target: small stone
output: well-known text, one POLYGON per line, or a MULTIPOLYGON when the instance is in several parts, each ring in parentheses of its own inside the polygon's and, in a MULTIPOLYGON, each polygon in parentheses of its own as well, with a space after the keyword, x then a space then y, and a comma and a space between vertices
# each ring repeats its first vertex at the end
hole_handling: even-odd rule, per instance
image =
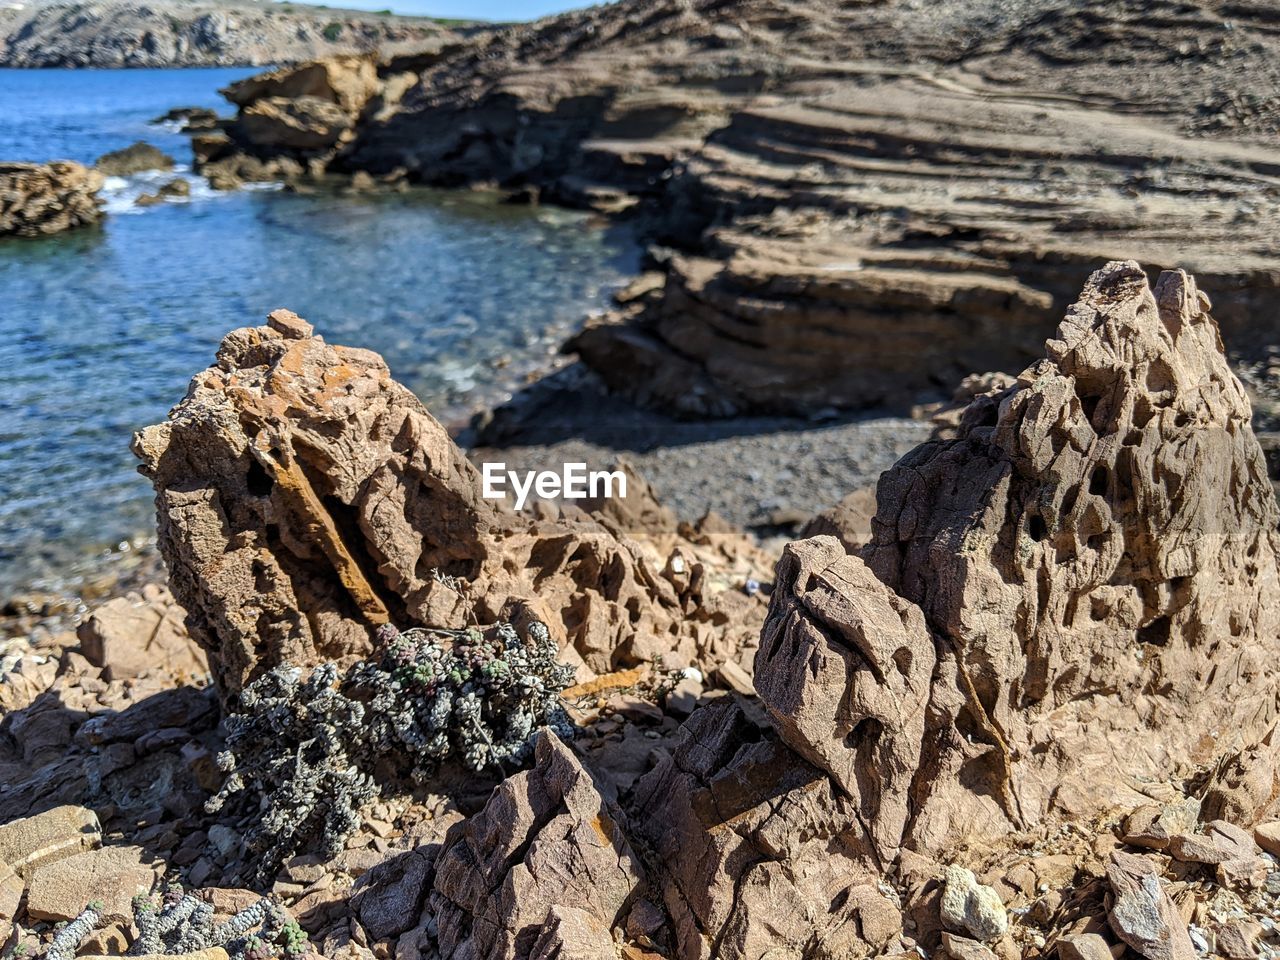
POLYGON ((306 339, 312 337, 314 332, 314 327, 295 313, 286 309, 277 309, 269 314, 267 318, 267 325, 288 339, 306 339))
POLYGON ((1095 933, 1081 933, 1063 937, 1058 940, 1058 950, 1059 960, 1113 960, 1110 949, 1103 937, 1095 933))
POLYGON ((1243 921, 1230 921, 1218 925, 1215 929, 1216 953, 1228 960, 1254 960, 1258 955, 1257 942, 1264 931, 1260 924, 1243 921))
POLYGON ((222 824, 215 824, 208 829, 208 842, 225 858, 237 857, 241 848, 241 838, 234 830, 222 824))
POLYGON ((687 717, 692 713, 703 692, 703 683, 699 680, 687 677, 680 681, 668 695, 666 702, 666 712, 679 717, 687 717))
POLYGON ((957 960, 997 960, 996 955, 992 950, 980 942, 944 931, 942 935, 943 946, 949 956, 957 960))
POLYGON ((726 660, 720 664, 717 671, 720 681, 730 689, 744 696, 755 696, 755 689, 751 676, 736 662, 732 660, 726 660))
POLYGON ((0 861, 0 925, 10 923, 16 919, 21 899, 25 889, 25 885, 22 880, 7 863, 0 861))
POLYGON ((95 931, 88 936, 79 949, 79 956, 123 956, 131 944, 123 926, 119 924, 113 924, 95 931))
POLYGON ((1280 857, 1280 821, 1268 821, 1260 824, 1254 828, 1254 839, 1263 850, 1275 856, 1280 857))
POLYGON ((941 918, 944 925, 955 932, 966 932, 979 941, 990 942, 1004 935, 1008 927, 1007 913, 999 894, 991 887, 979 884, 973 872, 963 867, 951 866, 946 869, 944 887, 941 903, 941 918))

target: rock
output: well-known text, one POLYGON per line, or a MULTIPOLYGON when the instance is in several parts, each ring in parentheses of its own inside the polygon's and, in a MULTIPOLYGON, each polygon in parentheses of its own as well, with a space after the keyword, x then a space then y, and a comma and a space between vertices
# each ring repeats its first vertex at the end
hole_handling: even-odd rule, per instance
POLYGON ((881 873, 855 804, 848 801, 823 773, 761 729, 728 697, 700 706, 682 729, 674 748, 633 788, 628 820, 656 875, 651 881, 670 917, 676 956, 708 959, 714 942, 717 956, 737 959, 764 956, 799 959, 810 944, 821 941, 833 956, 866 954, 882 949, 902 930, 900 912, 876 887, 881 873))
POLYGON ((848 553, 855 553, 871 539, 871 521, 876 511, 876 492, 874 486, 860 488, 847 495, 836 505, 820 512, 809 520, 801 530, 800 538, 808 538, 825 535, 836 537, 848 553))
POLYGON ((529 955, 530 960, 616 960, 617 954, 609 928, 590 912, 571 906, 553 905, 548 911, 547 918, 529 955))
POLYGON ((173 169, 175 163, 174 159, 152 145, 142 141, 137 141, 129 146, 103 155, 96 160, 95 167, 103 176, 127 176, 145 171, 173 169))
POLYGON ((946 869, 944 887, 940 906, 942 924, 953 931, 968 934, 981 942, 989 942, 1000 938, 1008 930, 1008 916, 999 894, 991 887, 979 884, 973 872, 963 867, 951 866, 946 869))
POLYGON ((861 810, 883 862, 891 862, 900 844, 909 814, 908 796, 921 760, 921 747, 935 656, 933 640, 918 609, 898 597, 873 576, 861 559, 850 557, 833 537, 819 537, 786 545, 777 569, 774 593, 756 657, 754 680, 760 700, 783 741, 814 765, 826 771, 861 810))
POLYGON ((1104 938, 1096 933, 1084 933, 1065 936, 1058 940, 1058 953, 1060 960, 1115 960, 1104 938))
POLYGON ((1254 830, 1254 839, 1263 850, 1275 856, 1280 857, 1280 821, 1269 821, 1257 825, 1254 830))
POLYGON ((942 933, 942 943, 947 955, 955 960, 996 960, 996 955, 986 946, 981 942, 947 932, 942 933))
POLYGON ((115 598, 97 608, 77 629, 83 655, 90 663, 102 669, 106 680, 135 679, 161 665, 177 678, 199 678, 208 674, 208 664, 203 652, 188 636, 184 623, 185 613, 166 591, 154 601, 143 601, 136 596, 115 598))
POLYGON ((1049 358, 1025 370, 996 407, 980 396, 963 414, 957 439, 928 442, 882 475, 872 541, 861 554, 878 579, 919 608, 941 642, 930 712, 954 718, 926 735, 929 796, 921 798, 912 838, 926 852, 958 828, 991 836, 1040 818, 1055 803, 1074 815, 1111 808, 1126 791, 1115 775, 1164 777, 1199 742, 1203 731, 1229 729, 1247 743, 1269 730, 1268 658, 1277 638, 1276 607, 1264 599, 1277 581, 1277 507, 1249 421, 1248 399, 1227 364, 1207 299, 1184 272, 1166 272, 1153 291, 1136 263, 1113 263, 1094 274, 1047 348, 1049 358), (1089 731, 1103 721, 1109 728, 1104 742, 1089 731), (1239 487, 1239 497, 1220 497, 1224 485, 1239 487), (966 781, 986 784, 975 791, 959 786, 966 781))
POLYGON ((666 711, 674 716, 682 718, 689 716, 693 711, 703 693, 703 685, 699 680, 689 677, 685 677, 678 682, 668 695, 666 701, 666 711))
POLYGON ((70 805, 55 807, 37 815, 0 824, 0 861, 6 864, 22 878, 29 879, 37 868, 97 847, 101 840, 101 829, 96 815, 92 810, 70 805))
POLYGON ((219 121, 217 114, 214 110, 201 107, 177 107, 154 119, 153 123, 177 124, 182 132, 187 132, 212 130, 217 128, 219 121))
POLYGON ((309 96, 294 99, 272 97, 256 100, 243 110, 236 122, 236 129, 244 139, 258 147, 270 150, 320 150, 335 145, 351 126, 351 118, 336 104, 328 100, 309 96))
POLYGON ((17 919, 20 903, 26 888, 22 878, 18 876, 10 865, 0 859, 0 923, 11 923, 17 919))
POLYGON ((215 947, 197 951, 178 954, 147 954, 135 955, 133 960, 228 960, 228 953, 221 947, 215 947))
POLYGON ((1258 941, 1267 933, 1262 925, 1256 922, 1231 921, 1215 925, 1215 952, 1228 960, 1251 960, 1259 956, 1258 941))
POLYGON ((547 623, 554 637, 597 674, 665 658, 669 662, 700 663, 705 670, 756 641, 766 602, 735 590, 727 575, 745 557, 759 569, 766 562, 744 534, 734 532, 704 546, 675 533, 644 543, 620 537, 583 514, 559 520, 530 519, 484 498, 481 477, 440 425, 372 352, 326 345, 297 315, 277 310, 267 326, 235 331, 224 340, 216 365, 198 376, 168 422, 138 433, 133 446, 156 490, 160 545, 191 634, 209 654, 209 669, 224 694, 281 662, 304 665, 370 653, 375 627, 395 615, 398 627, 532 616, 547 623))
POLYGON ((96 223, 102 219, 102 203, 97 195, 104 182, 102 174, 71 161, 55 161, 47 164, 13 163, 0 163, 0 236, 11 235, 34 237, 96 223))
POLYGON ((1203 817, 1207 820, 1223 820, 1247 826, 1254 824, 1272 808, 1280 794, 1280 747, 1277 743, 1275 727, 1271 727, 1261 739, 1218 764, 1210 781, 1206 787, 1203 802, 1203 817))
POLYGON ((1196 955, 1186 927, 1160 881, 1158 872, 1149 859, 1117 851, 1112 853, 1106 871, 1115 898, 1108 915, 1110 926, 1117 936, 1147 960, 1192 960, 1196 955))
POLYGON ((136 894, 149 894, 156 879, 157 870, 145 862, 145 852, 138 847, 108 847, 76 854, 56 861, 43 863, 34 870, 28 884, 26 911, 29 918, 54 921, 75 919, 91 901, 103 902, 102 916, 108 922, 130 922, 132 918, 131 901, 136 894))
POLYGON ((307 62, 257 75, 234 83, 220 92, 233 104, 242 108, 269 98, 290 100, 307 97, 332 103, 347 115, 357 115, 378 89, 378 77, 375 60, 369 57, 347 56, 307 62))
POLYGON ((1160 850, 1166 849, 1169 845, 1171 837, 1181 834, 1194 834, 1198 827, 1201 804, 1199 798, 1190 797, 1163 805, 1144 805, 1133 812, 1125 821, 1123 840, 1128 844, 1160 850))
POLYGON ((448 832, 438 858, 428 906, 436 921, 440 957, 529 957, 555 905, 578 905, 563 933, 572 937, 583 925, 608 931, 620 923, 637 887, 644 881, 643 871, 627 840, 621 812, 604 798, 573 753, 548 729, 537 735, 534 768, 507 779, 495 789, 484 809, 448 832))
POLYGON ((430 887, 435 849, 424 846, 387 858, 363 875, 353 891, 353 907, 366 931, 376 940, 385 940, 402 934, 416 925, 430 887))

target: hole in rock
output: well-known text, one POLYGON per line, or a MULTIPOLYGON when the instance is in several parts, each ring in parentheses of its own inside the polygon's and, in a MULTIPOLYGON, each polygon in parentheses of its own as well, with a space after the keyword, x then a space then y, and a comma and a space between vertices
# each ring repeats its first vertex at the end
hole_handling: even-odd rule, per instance
POLYGON ((250 463, 246 477, 246 484, 249 494, 256 497, 268 496, 274 485, 274 480, 260 463, 255 460, 250 463))
POLYGON ((1094 495, 1101 496, 1105 495, 1108 489, 1109 471, 1105 464, 1098 464, 1094 469, 1090 477, 1089 492, 1094 495))
POLYGON ((1156 646, 1166 646, 1170 640, 1172 624, 1169 616, 1162 616, 1139 628, 1137 638, 1140 643, 1156 646))

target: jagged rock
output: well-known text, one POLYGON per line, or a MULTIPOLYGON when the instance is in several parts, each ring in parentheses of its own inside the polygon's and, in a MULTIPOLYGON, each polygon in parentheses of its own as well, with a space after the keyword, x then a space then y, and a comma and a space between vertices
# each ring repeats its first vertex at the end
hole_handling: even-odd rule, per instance
POLYGON ((940 906, 942 923, 951 930, 967 934, 982 942, 993 941, 1004 935, 1008 927, 1008 916, 999 894, 993 888, 978 883, 972 871, 962 867, 951 866, 946 869, 944 886, 940 906))
POLYGON ((386 940, 401 934, 416 926, 432 877, 432 859, 437 851, 422 847, 387 858, 361 877, 353 903, 358 917, 365 930, 376 940, 386 940))
POLYGON ((681 960, 761 957, 845 957, 882 949, 901 928, 899 911, 876 887, 881 869, 854 802, 846 798, 827 775, 755 725, 737 704, 719 700, 697 710, 683 728, 676 748, 636 785, 628 812, 634 835, 641 839, 670 920, 676 955, 681 960))
POLYGON ((617 954, 613 938, 607 925, 603 924, 588 911, 571 906, 553 905, 548 912, 543 928, 530 954, 531 960, 615 960, 617 954))
POLYGON ((25 884, 9 864, 0 859, 0 923, 12 923, 17 917, 22 897, 25 891, 25 884))
POLYGON ((1104 938, 1095 932, 1065 936, 1058 941, 1058 951, 1060 960, 1114 960, 1110 950, 1104 938))
POLYGON ((744 534, 722 537, 705 547, 675 534, 642 543, 617 536, 583 515, 560 520, 532 520, 484 498, 480 475, 411 392, 394 381, 381 357, 367 351, 329 346, 295 315, 277 310, 266 327, 237 330, 225 337, 215 366, 198 376, 167 422, 139 433, 133 445, 156 489, 160 547, 192 635, 207 650, 214 679, 226 693, 279 663, 307 664, 368 654, 376 625, 393 620, 400 627, 497 621, 532 611, 593 670, 602 673, 665 656, 668 663, 703 663, 704 670, 754 644, 766 605, 714 572, 734 570, 735 556, 755 555, 744 534))
POLYGON ((932 758, 912 837, 925 850, 962 830, 995 833, 1039 819, 1056 803, 1075 812, 1109 806, 1118 768, 1130 776, 1171 771, 1194 748, 1204 749, 1203 730, 1229 730, 1240 743, 1254 742, 1276 719, 1270 686, 1276 648, 1276 504, 1249 420, 1248 400, 1227 365, 1207 299, 1184 272, 1164 273, 1153 292, 1138 265, 1114 262, 1094 274, 1040 361, 1000 395, 979 398, 965 411, 956 439, 927 442, 882 476, 873 540, 861 554, 882 582, 922 608, 929 627, 943 640, 931 709, 950 717, 925 740, 943 746, 932 758), (1087 732, 1097 722, 1109 728, 1103 741, 1087 732))
POLYGON ((174 159, 152 145, 142 141, 137 141, 129 146, 103 155, 95 162, 95 168, 105 176, 126 176, 140 172, 172 169, 175 163, 174 159))
POLYGON ((954 960, 996 960, 996 954, 984 944, 979 941, 956 935, 949 932, 942 932, 942 942, 946 955, 954 960))
POLYGON ((775 589, 756 660, 755 688, 782 740, 805 759, 826 772, 860 812, 883 863, 893 861, 909 817, 909 796, 920 761, 935 653, 934 644, 918 608, 896 596, 873 576, 861 559, 849 556, 834 538, 820 537, 788 544, 777 569, 775 589))
POLYGON ((28 237, 44 235, 98 222, 103 215, 97 194, 104 182, 103 174, 70 161, 55 161, 47 164, 15 163, 0 163, 0 237, 9 234, 28 237))
POLYGON ((1185 924, 1160 881, 1158 871, 1148 858, 1114 851, 1105 870, 1115 897, 1109 912, 1109 922, 1116 935, 1146 960, 1194 960, 1196 954, 1185 924))
POLYGON ((1203 813, 1206 820, 1226 820, 1239 825, 1252 825, 1272 811, 1280 800, 1280 750, 1276 740, 1276 730, 1274 726, 1257 742, 1229 757, 1219 764, 1205 790, 1203 802, 1203 813))
POLYGON ((626 837, 620 812, 605 799, 571 751, 548 729, 537 737, 534 767, 499 784, 482 812, 451 829, 439 854, 428 904, 436 923, 441 958, 524 958, 532 956, 554 906, 573 903, 584 915, 575 919, 607 931, 620 921, 644 875, 626 837))
POLYGON ((1167 849, 1172 837, 1179 834, 1190 834, 1196 831, 1201 809, 1201 801, 1193 796, 1163 805, 1145 805, 1134 811, 1125 821, 1123 838, 1126 843, 1158 850, 1167 849))
POLYGON ((0 860, 22 877, 29 878, 38 867, 97 847, 101 840, 101 829, 96 814, 91 810, 79 806, 64 805, 47 810, 37 815, 0 824, 0 860))

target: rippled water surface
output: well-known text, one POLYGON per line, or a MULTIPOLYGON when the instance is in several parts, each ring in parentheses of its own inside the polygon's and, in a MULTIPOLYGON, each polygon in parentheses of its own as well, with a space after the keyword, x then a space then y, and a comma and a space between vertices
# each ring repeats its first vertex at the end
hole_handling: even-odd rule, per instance
MULTIPOLYGON (((0 240, 0 593, 56 576, 78 558, 147 529, 151 523, 150 488, 136 473, 128 446, 133 430, 161 418, 182 396, 191 375, 209 364, 221 335, 284 305, 308 318, 329 341, 367 347, 385 354, 394 373, 444 418, 458 417, 480 400, 491 400, 545 360, 556 344, 634 270, 637 250, 629 237, 574 213, 504 206, 483 195, 426 191, 384 196, 298 195, 267 189, 216 195, 197 181, 192 200, 139 209, 130 201, 155 184, 154 176, 108 183, 109 216, 104 226, 44 240, 0 240)), ((0 160, 82 160, 145 138, 187 164, 191 156, 185 137, 148 122, 174 105, 222 106, 215 90, 250 71, 0 71, 0 160)))

